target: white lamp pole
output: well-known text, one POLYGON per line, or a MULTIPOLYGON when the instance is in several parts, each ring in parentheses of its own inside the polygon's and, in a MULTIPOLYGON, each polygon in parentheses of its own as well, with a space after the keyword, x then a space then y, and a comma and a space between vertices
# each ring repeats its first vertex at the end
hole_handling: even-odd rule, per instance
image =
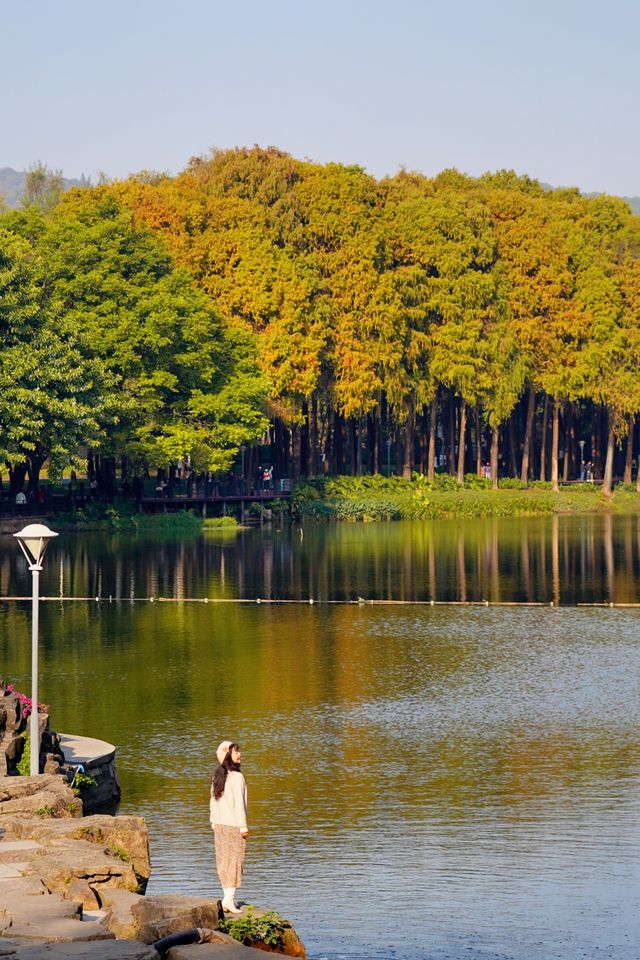
POLYGON ((39 576, 45 551, 50 540, 59 535, 42 524, 29 524, 13 536, 17 538, 32 574, 32 704, 30 722, 30 776, 38 775, 40 746, 38 708, 38 637, 39 615, 39 576))

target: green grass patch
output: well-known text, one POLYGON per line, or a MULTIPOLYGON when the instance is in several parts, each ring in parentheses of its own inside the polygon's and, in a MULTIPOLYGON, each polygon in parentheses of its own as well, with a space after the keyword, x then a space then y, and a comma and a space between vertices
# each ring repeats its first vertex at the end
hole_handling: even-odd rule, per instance
POLYGON ((201 521, 202 527, 207 530, 211 529, 216 530, 236 530, 240 527, 236 516, 228 516, 206 518, 201 521))
POLYGON ((528 487, 518 480, 504 480, 497 491, 492 490, 490 481, 468 474, 463 488, 450 475, 437 475, 432 484, 422 475, 414 474, 411 480, 377 476, 319 479, 297 487, 292 505, 292 513, 298 521, 325 521, 330 520, 370 522, 398 519, 425 519, 491 517, 539 516, 557 513, 605 512, 634 513, 640 511, 640 494, 629 488, 620 488, 611 499, 603 496, 599 487, 592 484, 576 484, 553 493, 549 483, 534 482, 528 487))
POLYGON ((99 529, 121 531, 196 531, 201 528, 202 520, 198 513, 188 510, 179 510, 169 513, 142 513, 137 510, 136 506, 128 501, 117 501, 109 504, 91 502, 68 512, 56 514, 55 522, 58 529, 89 530, 99 529))

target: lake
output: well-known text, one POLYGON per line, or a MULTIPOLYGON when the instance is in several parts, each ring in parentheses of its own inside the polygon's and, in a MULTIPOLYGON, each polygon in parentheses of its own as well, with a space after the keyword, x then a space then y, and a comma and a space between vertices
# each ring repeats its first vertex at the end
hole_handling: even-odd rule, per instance
MULTIPOLYGON (((50 704, 53 728, 116 742, 124 813, 141 813, 149 823, 153 869, 149 892, 177 891, 219 897, 208 817, 208 788, 216 744, 225 737, 240 741, 249 789, 251 834, 243 897, 291 917, 312 957, 391 960, 602 958, 637 960, 640 937, 640 609, 608 605, 640 603, 640 517, 589 516, 253 529, 232 536, 65 534, 49 549, 42 578, 42 594, 57 599, 41 604, 41 698, 50 704)), ((25 601, 0 604, 0 673, 30 689, 30 607, 25 601)), ((30 576, 11 537, 0 538, 0 595, 30 594, 30 576)))

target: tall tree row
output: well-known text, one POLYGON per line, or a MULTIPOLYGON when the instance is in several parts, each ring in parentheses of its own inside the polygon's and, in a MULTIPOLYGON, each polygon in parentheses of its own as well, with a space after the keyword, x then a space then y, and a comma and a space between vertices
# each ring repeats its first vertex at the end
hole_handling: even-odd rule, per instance
POLYGON ((637 452, 637 415, 640 410, 640 227, 624 202, 610 197, 586 198, 574 190, 545 190, 532 179, 504 171, 474 179, 451 170, 431 179, 405 171, 378 182, 359 167, 298 161, 274 148, 223 151, 195 160, 177 177, 147 174, 41 202, 0 218, 0 306, 6 361, 27 384, 29 376, 9 353, 34 337, 87 380, 65 385, 60 375, 61 410, 69 410, 71 395, 92 414, 71 413, 56 429, 65 439, 58 446, 32 426, 29 437, 16 434, 17 398, 4 391, 6 411, 0 411, 0 444, 5 460, 35 472, 43 454, 63 459, 76 441, 75 426, 84 424, 85 440, 106 455, 150 466, 190 456, 202 469, 226 470, 241 447, 269 439, 276 471, 296 477, 330 473, 448 471, 464 484, 467 473, 488 471, 495 486, 500 475, 560 482, 578 477, 587 459, 610 491, 615 473, 630 481, 637 452))

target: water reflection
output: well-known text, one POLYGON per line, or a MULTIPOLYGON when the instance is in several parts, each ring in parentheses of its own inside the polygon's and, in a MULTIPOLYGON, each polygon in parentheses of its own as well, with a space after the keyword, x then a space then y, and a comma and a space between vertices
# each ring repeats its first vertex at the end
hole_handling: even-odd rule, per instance
MULTIPOLYGON (((252 835, 245 893, 253 900, 275 906, 294 919, 313 957, 485 960, 495 956, 531 960, 584 956, 636 960, 640 934, 638 901, 640 742, 640 611, 548 606, 597 601, 635 602, 637 597, 639 520, 625 517, 555 517, 542 521, 484 521, 248 531, 235 537, 156 538, 92 535, 61 537, 47 558, 42 587, 49 596, 83 596, 95 599, 41 604, 41 686, 56 727, 117 743, 124 812, 143 814, 150 825, 153 872, 150 892, 181 891, 207 895, 216 889, 207 807, 208 779, 216 743, 230 734, 242 742, 250 794, 252 835), (130 602, 147 597, 391 598, 544 603, 543 607, 296 605, 130 602)), ((0 671, 27 685, 30 667, 29 603, 0 602, 0 671)), ((30 592, 29 575, 9 537, 0 543, 0 582, 4 595, 30 592)))
MULTIPOLYGON (((104 599, 169 598, 176 600, 202 597, 325 600, 385 599, 398 601, 558 603, 640 603, 640 516, 583 516, 555 516, 539 519, 495 519, 366 525, 345 524, 322 527, 254 529, 227 536, 207 534, 177 539, 88 534, 65 536, 52 546, 43 578, 43 591, 51 596, 100 597, 104 599)), ((0 545, 0 595, 7 596, 16 591, 28 592, 27 572, 8 537, 0 545)))

